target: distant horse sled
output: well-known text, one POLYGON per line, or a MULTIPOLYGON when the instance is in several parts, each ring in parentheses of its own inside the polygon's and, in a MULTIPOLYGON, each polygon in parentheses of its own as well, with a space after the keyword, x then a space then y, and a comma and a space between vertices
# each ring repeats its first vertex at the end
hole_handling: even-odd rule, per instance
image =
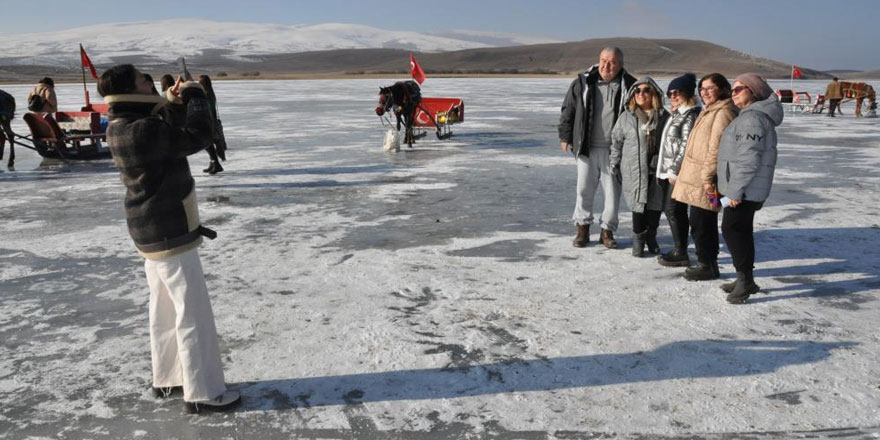
MULTIPOLYGON (((58 111, 53 113, 37 111, 30 111, 22 115, 31 135, 11 134, 9 141, 13 149, 16 145, 36 151, 41 157, 53 159, 76 160, 110 159, 109 148, 104 144, 105 136, 107 106, 102 104, 91 104, 87 102, 80 110, 58 111)), ((7 109, 10 117, 14 114, 14 101, 11 102, 12 108, 7 109)))
MULTIPOLYGON (((31 133, 30 137, 24 136, 18 136, 31 142, 35 151, 44 158, 75 160, 88 160, 107 159, 111 157, 109 149, 104 143, 106 139, 105 133, 107 121, 106 116, 107 106, 95 104, 84 107, 79 111, 59 111, 54 114, 31 112, 25 114, 23 118, 31 133)), ((20 144, 31 149, 28 145, 20 144)))
MULTIPOLYGON (((781 103, 788 111, 793 113, 820 114, 824 113, 828 108, 828 102, 823 94, 818 94, 814 103, 812 96, 808 93, 803 91, 796 91, 789 89, 777 89, 775 92, 781 103)), ((876 92, 870 84, 859 82, 854 82, 840 81, 842 93, 844 98, 840 103, 842 104, 851 101, 856 101, 858 102, 867 100, 867 110, 863 116, 867 118, 877 118, 877 111, 876 92)))
POLYGON ((459 98, 446 98, 422 97, 419 85, 414 81, 399 81, 389 87, 380 87, 379 100, 375 111, 383 125, 390 127, 385 136, 384 149, 388 151, 399 151, 400 140, 399 133, 402 127, 404 131, 403 141, 410 149, 416 140, 426 136, 429 129, 433 128, 438 139, 442 140, 449 139, 452 135, 451 126, 464 121, 464 102, 459 98), (396 120, 396 128, 385 116, 389 111, 393 112, 396 120))

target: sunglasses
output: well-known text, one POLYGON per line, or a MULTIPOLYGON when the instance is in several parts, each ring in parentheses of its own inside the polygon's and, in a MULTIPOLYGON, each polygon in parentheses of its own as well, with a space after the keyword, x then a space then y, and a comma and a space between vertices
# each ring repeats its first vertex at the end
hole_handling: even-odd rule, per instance
POLYGON ((676 90, 672 90, 667 93, 667 97, 672 98, 672 97, 680 95, 680 92, 676 90))
POLYGON ((732 93, 733 95, 737 95, 743 91, 745 90, 749 90, 747 86, 737 86, 732 89, 732 93))
POLYGON ((642 87, 635 89, 635 94, 651 94, 652 92, 652 88, 650 87, 642 87))

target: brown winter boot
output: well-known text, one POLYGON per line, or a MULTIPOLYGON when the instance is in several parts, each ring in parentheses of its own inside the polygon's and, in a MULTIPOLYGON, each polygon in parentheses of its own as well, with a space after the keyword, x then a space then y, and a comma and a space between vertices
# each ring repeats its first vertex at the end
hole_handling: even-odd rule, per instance
POLYGON ((580 248, 586 247, 589 242, 589 227, 588 223, 587 225, 577 225, 578 232, 573 242, 573 246, 580 248))
POLYGON ((606 229, 602 229, 600 238, 602 243, 606 248, 611 249, 615 249, 618 247, 617 243, 614 238, 612 231, 606 229))

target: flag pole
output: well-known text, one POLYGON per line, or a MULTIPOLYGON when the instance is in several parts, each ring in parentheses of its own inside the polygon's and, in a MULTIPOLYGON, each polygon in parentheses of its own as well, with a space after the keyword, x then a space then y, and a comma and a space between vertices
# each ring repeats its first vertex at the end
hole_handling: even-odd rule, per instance
POLYGON ((793 64, 790 73, 790 89, 793 90, 793 80, 794 70, 794 66, 793 64))
POLYGON ((87 108, 91 107, 90 103, 85 74, 85 68, 82 55, 85 52, 81 44, 79 44, 81 60, 80 61, 82 74, 82 78, 84 91, 85 103, 87 108))

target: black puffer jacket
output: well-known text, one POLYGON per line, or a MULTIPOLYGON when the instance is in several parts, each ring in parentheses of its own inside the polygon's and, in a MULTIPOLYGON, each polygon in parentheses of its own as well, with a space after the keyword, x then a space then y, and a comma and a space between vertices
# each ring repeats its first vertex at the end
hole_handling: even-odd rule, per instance
POLYGON ((202 235, 213 236, 213 232, 201 227, 197 208, 194 183, 186 157, 203 149, 213 141, 213 118, 204 92, 198 87, 181 88, 184 106, 166 106, 165 97, 143 95, 113 95, 104 98, 110 107, 107 140, 114 160, 121 173, 121 179, 127 189, 124 203, 129 231, 140 253, 147 258, 159 259, 187 251, 198 246, 202 235), (172 126, 157 115, 158 111, 175 107, 185 112, 182 126, 172 126))
POLYGON ((0 89, 0 121, 4 120, 10 121, 13 119, 16 108, 16 103, 14 97, 8 93, 0 89))
MULTIPOLYGON (((559 139, 572 145, 575 156, 580 155, 589 156, 589 142, 593 108, 593 101, 596 95, 595 85, 599 79, 598 65, 594 65, 587 71, 581 74, 571 84, 563 102, 558 129, 559 139), (586 89, 586 103, 583 95, 586 89)), ((618 91, 613 100, 616 110, 614 123, 624 109, 622 96, 637 80, 622 68, 617 77, 611 81, 621 81, 618 91)))

